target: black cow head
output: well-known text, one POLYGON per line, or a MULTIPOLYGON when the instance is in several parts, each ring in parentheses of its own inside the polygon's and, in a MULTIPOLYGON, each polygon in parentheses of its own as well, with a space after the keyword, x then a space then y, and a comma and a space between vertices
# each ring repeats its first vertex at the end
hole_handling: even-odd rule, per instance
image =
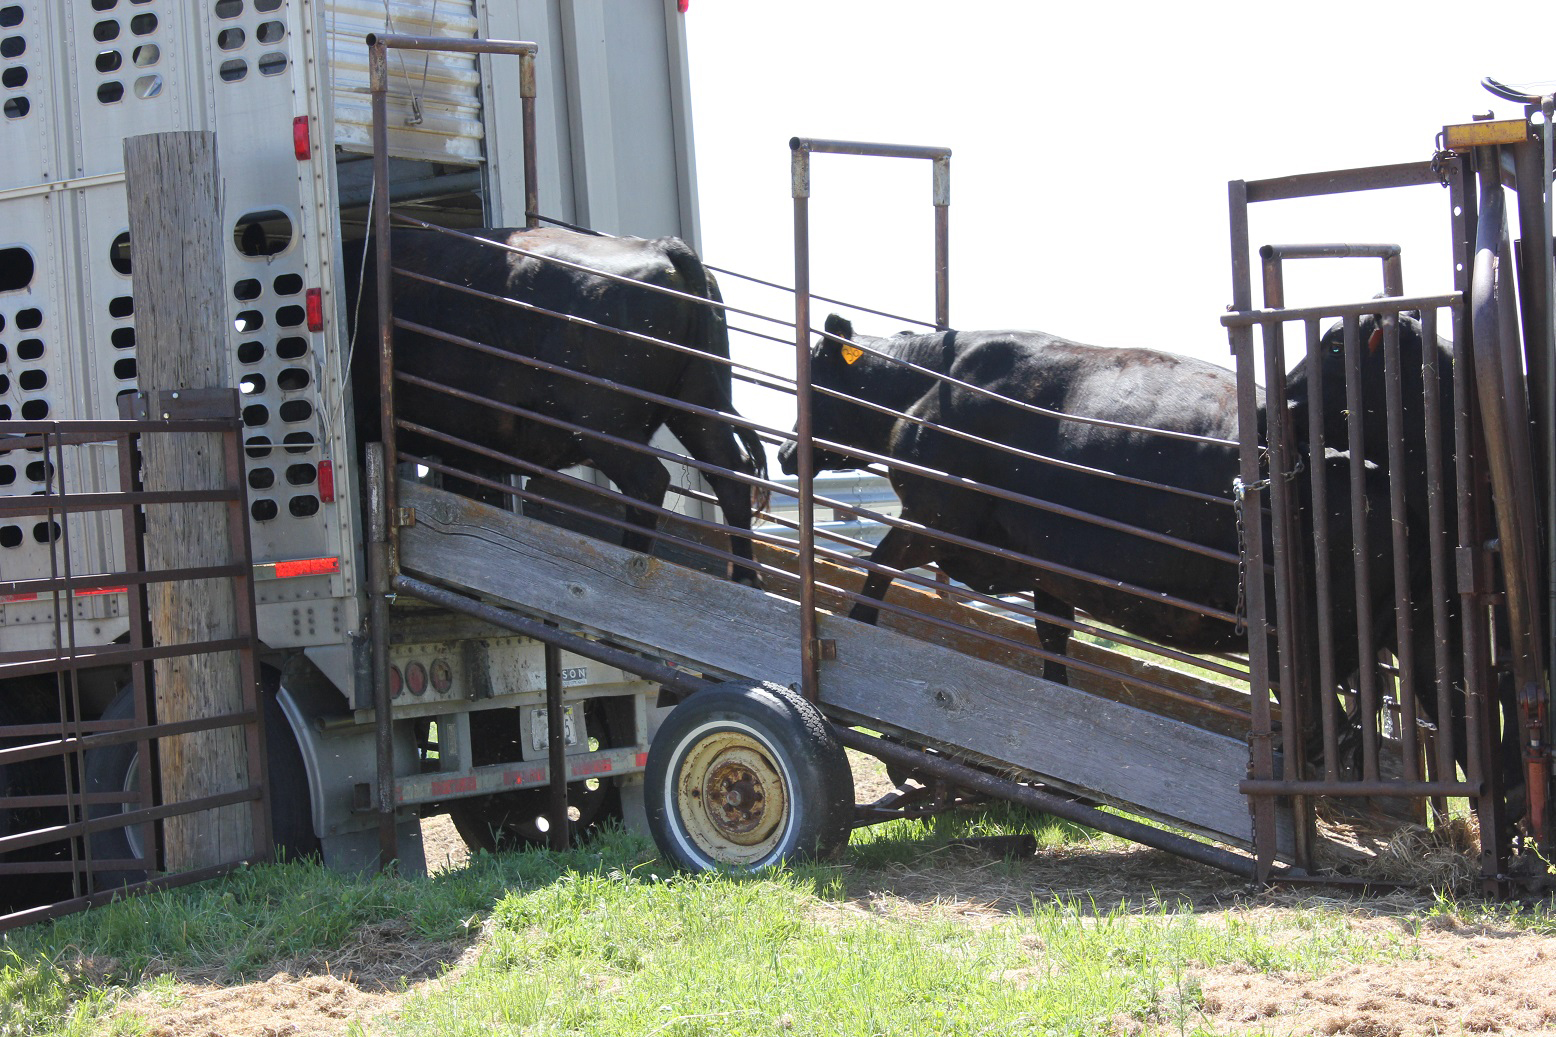
MULTIPOLYGON (((1364 456, 1377 463, 1387 462, 1388 438, 1386 400, 1387 385, 1384 348, 1385 324, 1382 315, 1370 314, 1359 318, 1357 333, 1364 456)), ((1406 429, 1421 427, 1422 372, 1426 363, 1436 364, 1439 375, 1439 392, 1451 400, 1451 350, 1440 342, 1434 351, 1425 349, 1420 321, 1415 314, 1403 313, 1399 316, 1399 364, 1406 429)), ((1349 450, 1349 434, 1344 327, 1343 322, 1331 326, 1321 338, 1319 355, 1323 398, 1322 434, 1325 446, 1336 451, 1349 450)), ((1292 413, 1299 449, 1307 450, 1307 432, 1312 406, 1313 381, 1306 357, 1287 376, 1287 404, 1292 413)), ((1451 411, 1443 411, 1446 420, 1451 422, 1451 411)))
MULTIPOLYGON (((888 363, 854 344, 855 333, 850 321, 835 313, 826 318, 823 333, 811 351, 811 385, 860 398, 872 398, 867 388, 871 372, 888 363)), ((884 450, 885 436, 863 436, 864 429, 884 424, 887 431, 894 420, 823 393, 813 392, 810 397, 813 439, 852 444, 878 453, 884 450)), ((861 460, 817 446, 813 448, 814 471, 845 470, 862 466, 861 460)), ((792 475, 798 471, 798 446, 791 440, 780 449, 779 460, 784 473, 792 475)))

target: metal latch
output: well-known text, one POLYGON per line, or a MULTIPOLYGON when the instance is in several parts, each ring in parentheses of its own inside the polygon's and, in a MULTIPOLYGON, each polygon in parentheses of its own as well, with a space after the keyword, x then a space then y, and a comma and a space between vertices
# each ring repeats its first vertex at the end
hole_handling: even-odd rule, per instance
POLYGON ((416 525, 416 515, 414 507, 397 507, 394 512, 394 516, 393 520, 395 527, 399 528, 408 527, 416 525))

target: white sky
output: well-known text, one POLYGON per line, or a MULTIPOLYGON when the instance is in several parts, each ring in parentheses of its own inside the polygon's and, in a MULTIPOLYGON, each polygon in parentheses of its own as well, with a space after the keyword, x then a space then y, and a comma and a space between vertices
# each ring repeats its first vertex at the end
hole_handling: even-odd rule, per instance
MULTIPOLYGON (((1522 113, 1478 86, 1486 74, 1517 85, 1556 81, 1556 5, 1530 1, 1469 4, 1348 2, 1164 4, 893 0, 691 0, 687 19, 704 257, 714 264, 792 285, 793 261, 788 139, 797 136, 949 146, 951 158, 951 322, 958 328, 1038 328, 1094 344, 1147 346, 1231 363, 1218 315, 1231 299, 1226 182, 1430 158, 1440 127, 1492 109, 1505 118, 1522 113), (1474 6, 1498 13, 1481 39, 1465 14, 1474 6)), ((927 162, 814 155, 811 220, 813 291, 928 321, 933 316, 931 170, 927 162)), ((1403 244, 1406 293, 1448 290, 1446 191, 1427 187, 1303 203, 1269 203, 1254 209, 1252 242, 1389 242, 1403 244)), ((1377 261, 1301 263, 1287 275, 1289 303, 1328 303, 1368 297, 1380 289, 1377 261)), ((793 406, 739 386, 736 405, 757 419, 788 427, 793 406)), ((792 304, 725 279, 728 301, 792 315, 792 304)), ((792 370, 792 349, 737 345, 737 355, 792 370)), ((901 322, 859 315, 858 331, 889 335, 901 322)), ((812 317, 817 326, 831 307, 818 303, 812 317)))

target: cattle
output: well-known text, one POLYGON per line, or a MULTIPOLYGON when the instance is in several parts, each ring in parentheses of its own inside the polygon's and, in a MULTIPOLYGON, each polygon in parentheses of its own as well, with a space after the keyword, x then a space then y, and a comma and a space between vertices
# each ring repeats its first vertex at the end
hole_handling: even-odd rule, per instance
MULTIPOLYGON (((669 475, 661 461, 634 449, 666 426, 696 460, 752 478, 765 478, 765 454, 755 433, 707 414, 689 412, 638 392, 732 415, 728 332, 716 282, 690 247, 676 238, 611 237, 548 227, 480 229, 471 233, 494 247, 431 229, 393 229, 390 248, 394 266, 463 287, 463 291, 396 273, 392 287, 395 318, 484 345, 478 349, 403 326, 395 333, 396 416, 418 428, 398 432, 398 449, 418 457, 432 457, 488 483, 502 482, 517 468, 492 455, 496 451, 551 471, 589 462, 630 498, 659 507, 668 489, 669 475), (575 318, 567 320, 502 301, 511 300, 575 318), (402 378, 436 382, 452 393, 402 378)), ((359 334, 353 368, 360 440, 377 440, 379 391, 372 336, 359 334)), ((737 477, 705 472, 730 528, 750 530, 752 486, 737 477)), ((748 537, 732 536, 733 579, 759 586, 748 537)), ((370 319, 376 294, 370 259, 358 312, 370 319)), ((628 506, 626 520, 651 532, 658 521, 651 512, 628 506)), ((650 534, 628 529, 622 544, 640 552, 651 548, 650 534)))
MULTIPOLYGON (((1397 468, 1388 448, 1396 441, 1388 429, 1384 318, 1377 314, 1365 315, 1356 322, 1360 449, 1376 479, 1401 479, 1408 561, 1410 644, 1401 644, 1398 613, 1390 597, 1376 618, 1380 645, 1397 655, 1408 654, 1422 718, 1441 727, 1436 686, 1440 648, 1451 690, 1448 729, 1456 762, 1464 766, 1468 758, 1461 603, 1450 557, 1441 557, 1443 594, 1438 601, 1432 583, 1429 532, 1435 524, 1430 505, 1428 446, 1433 432, 1427 420, 1426 399, 1434 398, 1438 419, 1435 432, 1440 470, 1441 508, 1436 518, 1447 553, 1458 546, 1457 475, 1454 424, 1456 397, 1451 344, 1439 339, 1428 347, 1418 315, 1404 313, 1397 318, 1399 342, 1400 424, 1403 434, 1396 443, 1397 468), (1433 624, 1434 614, 1446 619, 1447 640, 1438 642, 1433 624)), ((1344 324, 1338 321, 1321 336, 1316 373, 1305 356, 1289 373, 1287 396, 1296 446, 1307 451, 1316 383, 1322 382, 1321 440, 1328 450, 1349 451, 1353 446, 1345 394, 1347 384, 1344 324)), ((1496 758, 1491 763, 1517 801, 1522 778, 1517 740, 1517 718, 1510 687, 1503 681, 1494 691, 1501 729, 1491 733, 1496 758)), ((1374 509, 1389 510, 1389 497, 1369 493, 1374 509)))
MULTIPOLYGON (((890 475, 908 521, 1029 557, 1041 564, 1023 563, 893 526, 870 560, 900 570, 935 561, 948 575, 985 594, 1034 591, 1037 610, 1061 621, 1037 624, 1045 650, 1062 657, 1076 608, 1130 633, 1194 653, 1244 650, 1248 636, 1234 617, 1240 609, 1239 533, 1232 492, 1238 473, 1236 378, 1231 371, 1202 361, 1151 350, 1089 346, 1040 332, 947 332, 879 338, 857 337, 848 321, 833 315, 812 354, 812 384, 907 414, 902 419, 817 393, 812 396, 812 436, 1045 501, 1050 508, 1006 499, 894 467, 890 475), (948 376, 942 381, 905 364, 948 376), (936 425, 977 437, 971 442, 936 425), (990 398, 987 391, 1026 407, 990 398), (1064 415, 1108 423, 1065 420, 1064 415)), ((1349 518, 1349 493, 1343 463, 1325 465, 1331 512, 1349 518)), ((841 452, 816 449, 816 469, 857 467, 858 463, 841 452)), ((1336 606, 1354 614, 1354 595, 1343 578, 1350 566, 1337 564, 1336 606)), ((882 597, 891 577, 872 573, 863 595, 882 597)), ((1043 676, 1061 682, 1068 676, 1062 661, 1046 659, 1043 676)), ((779 455, 786 473, 797 468, 797 447, 790 442, 779 455)), ((1349 539, 1341 536, 1330 545, 1335 559, 1349 560, 1349 539)), ((1387 552, 1386 527, 1368 540, 1373 552, 1387 552)), ((850 615, 873 622, 876 609, 861 603, 850 615)))

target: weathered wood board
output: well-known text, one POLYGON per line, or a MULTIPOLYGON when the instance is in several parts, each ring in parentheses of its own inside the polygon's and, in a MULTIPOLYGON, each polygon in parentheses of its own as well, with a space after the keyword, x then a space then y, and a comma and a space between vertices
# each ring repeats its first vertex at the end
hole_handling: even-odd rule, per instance
MULTIPOLYGON (((1248 747, 1238 740, 895 632, 828 615, 821 617, 821 636, 837 640, 837 659, 823 662, 821 704, 1038 774, 1055 785, 1125 805, 1143 814, 1244 846, 1252 842, 1249 810, 1236 785, 1247 771, 1248 747)), ((800 679, 799 606, 790 600, 629 551, 412 482, 400 482, 399 504, 414 509, 414 524, 400 529, 400 567, 417 577, 457 587, 685 664, 710 674, 792 683, 800 679)))

